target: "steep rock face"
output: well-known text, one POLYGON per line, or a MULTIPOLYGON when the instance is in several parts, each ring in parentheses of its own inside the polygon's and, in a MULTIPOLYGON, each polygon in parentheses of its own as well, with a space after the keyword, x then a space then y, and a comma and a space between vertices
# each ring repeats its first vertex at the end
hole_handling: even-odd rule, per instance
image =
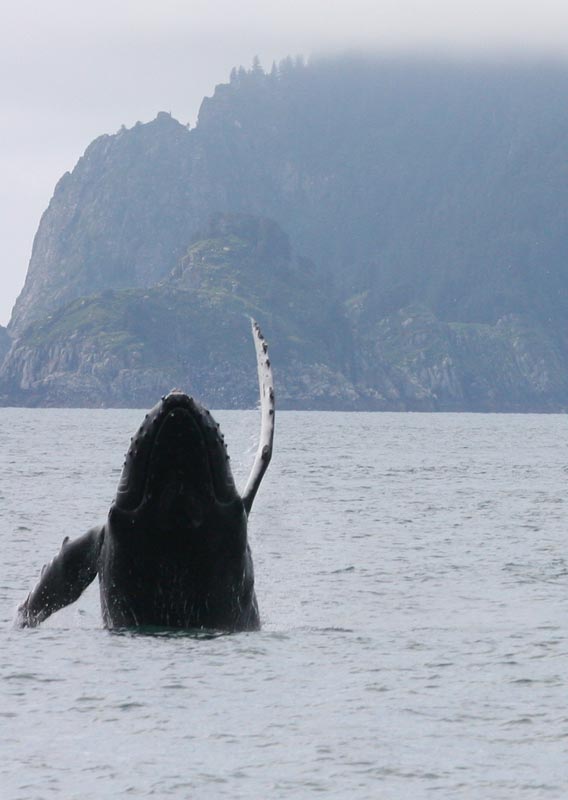
POLYGON ((561 329, 568 304, 564 207, 568 202, 568 189, 559 165, 565 162, 568 127, 568 70, 559 67, 470 65, 410 61, 336 58, 316 61, 305 67, 285 65, 275 77, 253 71, 217 88, 214 97, 203 102, 197 129, 209 185, 226 185, 225 208, 270 216, 289 232, 294 247, 333 277, 345 297, 356 289, 371 290, 375 306, 385 315, 416 302, 426 304, 442 320, 493 323, 511 312, 547 321, 552 315, 561 329))
POLYGON ((387 316, 378 316, 368 292, 354 298, 342 309, 308 260, 296 256, 285 233, 270 219, 241 215, 215 215, 196 237, 169 276, 154 287, 107 291, 74 301, 43 320, 31 324, 13 344, 0 371, 0 403, 72 406, 147 406, 172 386, 184 387, 212 407, 240 407, 254 405, 257 400, 254 360, 247 317, 258 318, 270 341, 280 408, 360 409, 379 410, 568 411, 568 371, 562 347, 549 330, 517 315, 506 315, 494 323, 450 323, 439 320, 428 308, 414 304, 387 316))
POLYGON ((255 359, 247 317, 254 316, 269 334, 278 384, 279 407, 309 408, 315 406, 335 408, 365 405, 349 378, 349 364, 343 348, 348 332, 340 333, 345 323, 328 294, 318 285, 309 262, 294 257, 287 237, 273 221, 245 216, 217 215, 190 247, 171 275, 157 286, 145 289, 109 290, 94 296, 76 300, 43 320, 31 324, 13 346, 0 373, 0 403, 10 398, 25 405, 102 406, 146 406, 174 385, 195 393, 208 406, 229 408, 255 405, 257 398, 255 359))
POLYGON ((360 334, 358 378, 364 386, 381 387, 390 405, 412 410, 529 411, 568 411, 568 367, 565 356, 550 332, 514 315, 504 316, 496 324, 448 323, 438 320, 427 308, 415 306, 402 309, 394 315, 379 320, 360 334))
MULTIPOLYGON (((0 373, 0 404, 71 406, 148 406, 172 386, 185 388, 211 407, 237 408, 254 406, 257 400, 254 360, 247 317, 254 312, 270 339, 280 407, 354 410, 479 411, 568 411, 568 371, 556 344, 543 330, 537 331, 518 317, 503 317, 496 325, 443 323, 422 307, 411 307, 376 322, 375 328, 354 336, 353 347, 346 360, 341 339, 323 344, 320 337, 324 314, 310 322, 304 295, 298 300, 294 319, 267 305, 257 296, 249 301, 228 281, 227 290, 213 291, 206 283, 191 290, 163 285, 145 290, 110 291, 73 302, 44 322, 32 324, 12 348, 0 373)), ((345 324, 345 319, 326 307, 328 329, 345 324)), ((326 296, 315 295, 323 309, 326 296)))
POLYGON ((28 322, 85 293, 130 286, 146 286, 168 275, 194 235, 214 211, 246 213, 273 218, 289 233, 294 247, 335 279, 344 297, 357 290, 370 290, 378 310, 385 316, 411 303, 425 303, 441 320, 492 323, 509 313, 556 319, 560 335, 568 302, 564 208, 568 205, 568 190, 560 165, 566 160, 568 71, 560 67, 468 65, 342 58, 315 61, 308 66, 284 64, 277 74, 239 73, 203 102, 196 128, 190 131, 164 113, 151 123, 94 141, 73 172, 62 179, 38 230, 26 284, 14 310, 10 329, 19 334, 28 322))
MULTIPOLYGON (((113 292, 116 304, 110 331, 97 327, 82 330, 70 338, 59 335, 56 316, 48 324, 36 323, 30 328, 45 342, 32 342, 25 336, 12 349, 0 379, 0 405, 92 407, 148 407, 173 386, 185 389, 211 408, 252 408, 258 403, 255 358, 245 307, 228 313, 223 307, 197 308, 188 293, 178 292, 169 296, 154 288, 147 294, 126 297, 126 291, 113 292), (203 339, 198 327, 205 324, 214 333, 203 339), (148 314, 143 331, 134 317, 148 314)), ((309 341, 299 339, 285 345, 291 357, 275 366, 279 407, 302 409, 317 408, 338 409, 367 408, 366 400, 342 372, 309 356, 309 341)), ((109 300, 96 295, 83 303, 82 312, 96 315, 109 300)), ((271 330, 274 342, 284 332, 277 322, 271 330)), ((261 324, 267 329, 267 317, 258 314, 261 324)), ((64 313, 72 312, 75 302, 64 313)))
POLYGON ((121 131, 113 136, 102 136, 91 144, 71 174, 65 174, 57 185, 52 200, 43 216, 35 238, 26 283, 15 305, 9 327, 13 334, 19 334, 27 324, 79 297, 110 288, 150 286, 174 266, 193 230, 195 213, 186 176, 190 170, 189 130, 162 112, 152 123, 121 131))
POLYGON ((0 368, 9 348, 10 350, 11 340, 6 328, 0 326, 0 368))
POLYGON ((237 405, 254 398, 255 388, 241 389, 236 364, 249 359, 241 315, 251 314, 264 324, 279 374, 279 400, 290 407, 498 410, 566 410, 568 358, 568 249, 565 214, 568 192, 564 171, 568 133, 568 70, 558 67, 431 64, 391 60, 331 59, 304 66, 286 62, 273 74, 240 71, 203 102, 196 129, 190 131, 164 113, 151 123, 95 140, 73 172, 60 181, 36 237, 28 277, 9 326, 15 341, 0 373, 2 402, 129 405, 153 401, 155 390, 182 383, 211 404, 237 405))

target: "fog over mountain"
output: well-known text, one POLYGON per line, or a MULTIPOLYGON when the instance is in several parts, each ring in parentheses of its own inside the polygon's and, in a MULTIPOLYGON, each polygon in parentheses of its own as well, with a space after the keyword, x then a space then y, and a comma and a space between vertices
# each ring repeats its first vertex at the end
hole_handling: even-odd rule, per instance
POLYGON ((2 244, 0 324, 7 324, 16 296, 23 285, 35 230, 58 178, 75 164, 88 142, 100 134, 117 131, 122 123, 131 128, 137 120, 150 121, 161 108, 172 113, 177 120, 194 125, 202 98, 211 94, 215 85, 225 81, 234 63, 250 66, 255 53, 266 67, 288 55, 355 52, 452 54, 461 58, 531 58, 568 60, 568 5, 560 0, 518 3, 513 0, 403 0, 332 0, 290 0, 286 3, 270 0, 215 1, 149 0, 100 0, 95 4, 58 0, 42 3, 23 0, 4 4, 0 32, 0 117, 2 132, 0 166, 4 180, 0 185, 0 237, 2 244))
MULTIPOLYGON (((199 381, 193 390, 218 404, 237 405, 252 401, 250 388, 240 388, 242 314, 258 316, 273 347, 285 406, 298 407, 506 410, 566 410, 568 382, 568 239, 567 214, 568 70, 559 65, 334 56, 310 61, 287 59, 266 74, 258 62, 250 70, 238 69, 202 104, 196 126, 191 129, 162 112, 152 121, 93 141, 73 171, 60 179, 36 236, 26 282, 8 326, 14 342, 0 373, 2 402, 97 405, 142 403, 164 381, 199 381), (220 388, 206 378, 211 328, 229 333, 220 388), (187 338, 204 369, 191 376, 187 338), (139 324, 135 333, 128 321, 134 306, 139 324), (154 310, 145 319, 143 298, 154 310), (101 345, 101 313, 106 344, 101 345)), ((216 338, 215 363, 224 347, 216 338)))

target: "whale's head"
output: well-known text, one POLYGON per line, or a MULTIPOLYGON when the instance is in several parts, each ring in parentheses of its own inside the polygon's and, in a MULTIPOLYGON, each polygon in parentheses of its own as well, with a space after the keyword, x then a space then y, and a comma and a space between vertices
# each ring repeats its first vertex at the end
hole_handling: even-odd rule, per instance
POLYGON ((156 531, 198 531, 205 526, 221 511, 240 518, 243 514, 243 504, 235 485, 225 444, 218 425, 208 411, 192 398, 180 391, 174 389, 150 410, 131 442, 126 458, 110 517, 115 522, 121 520, 134 526, 142 519, 156 531))

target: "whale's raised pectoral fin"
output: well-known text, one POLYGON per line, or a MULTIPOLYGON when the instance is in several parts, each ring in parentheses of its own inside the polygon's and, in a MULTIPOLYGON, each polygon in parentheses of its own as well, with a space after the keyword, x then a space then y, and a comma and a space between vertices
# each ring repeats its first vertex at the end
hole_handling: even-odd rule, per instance
POLYGON ((20 627, 35 627, 56 611, 74 602, 95 578, 98 571, 98 559, 103 537, 104 526, 98 526, 75 540, 64 539, 60 550, 50 563, 43 567, 39 581, 19 608, 16 623, 20 627))
POLYGON ((257 357, 261 410, 261 429, 259 445, 248 481, 243 492, 242 498, 247 515, 250 512, 254 499, 272 456, 275 419, 275 400, 272 370, 268 353, 268 347, 257 323, 252 319, 253 334, 257 357))

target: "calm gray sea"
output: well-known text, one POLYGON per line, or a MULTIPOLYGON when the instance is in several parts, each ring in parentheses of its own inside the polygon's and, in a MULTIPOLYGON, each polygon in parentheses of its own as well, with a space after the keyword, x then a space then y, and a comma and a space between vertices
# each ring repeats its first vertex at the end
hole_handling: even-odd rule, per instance
MULTIPOLYGON (((13 630, 14 611, 66 535, 78 535, 107 515, 127 445, 145 412, 126 410, 0 410, 0 614, 0 797, 4 800, 83 800, 124 797, 191 798, 427 798, 568 798, 568 502, 568 416, 278 413, 274 459, 251 514, 251 535, 263 623, 262 632, 213 637, 108 633, 101 627, 97 586, 37 630, 13 630)), ((244 483, 254 452, 260 419, 255 412, 218 412, 238 479, 244 483)))

